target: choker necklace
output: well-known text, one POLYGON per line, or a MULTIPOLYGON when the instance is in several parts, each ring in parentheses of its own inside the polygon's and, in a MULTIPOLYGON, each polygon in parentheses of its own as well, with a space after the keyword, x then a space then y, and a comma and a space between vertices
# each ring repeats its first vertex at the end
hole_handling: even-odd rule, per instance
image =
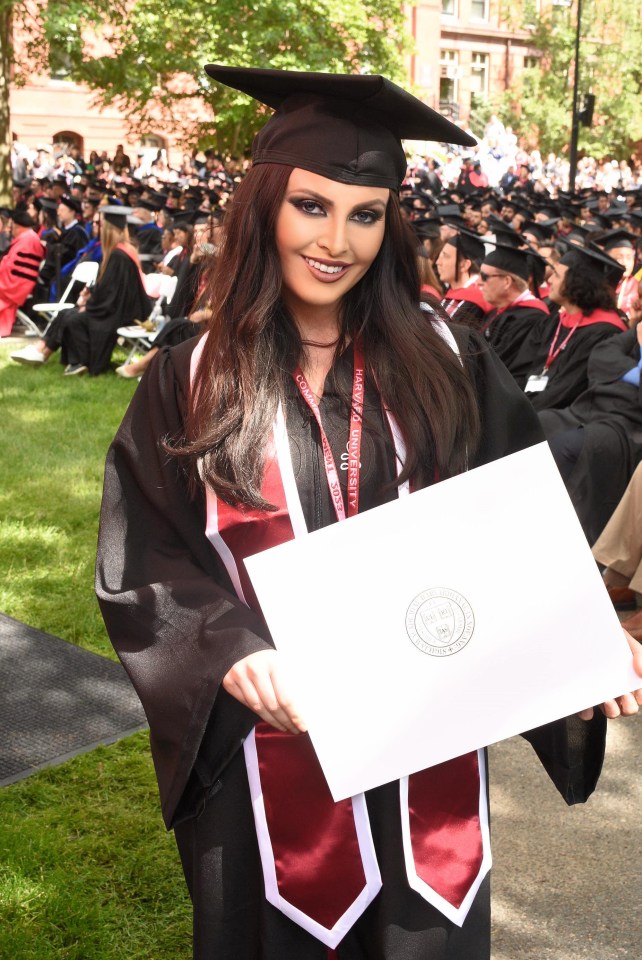
POLYGON ((337 345, 340 339, 339 335, 335 340, 327 343, 323 343, 316 341, 312 340, 308 340, 302 339, 301 341, 302 345, 306 346, 310 346, 320 348, 329 348, 337 345))

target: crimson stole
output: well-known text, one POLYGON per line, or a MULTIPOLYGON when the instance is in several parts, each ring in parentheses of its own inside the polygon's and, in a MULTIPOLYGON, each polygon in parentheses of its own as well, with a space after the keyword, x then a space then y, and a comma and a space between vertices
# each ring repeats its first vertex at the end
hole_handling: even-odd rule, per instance
MULTIPOLYGON (((259 721, 244 745, 267 900, 333 950, 380 890, 381 881, 364 794, 334 803, 308 735, 292 736, 259 721)), ((480 750, 400 780, 400 812, 409 885, 460 926, 490 865, 484 753, 480 750)), ((268 513, 224 503, 207 487, 207 536, 226 566, 240 601, 261 612, 242 559, 307 532, 293 472, 283 411, 279 409, 266 455, 262 496, 278 508, 268 513)), ((356 434, 361 408, 358 394, 351 416, 348 516, 357 511, 359 449, 356 434), (356 485, 349 483, 356 465, 356 485)), ((323 444, 327 480, 339 520, 342 506, 333 493, 333 462, 329 444, 323 444)), ((354 385, 363 384, 362 358, 356 349, 354 385)), ((205 341, 203 337, 192 355, 192 383, 205 341)), ((399 460, 404 461, 398 428, 391 422, 399 460)), ((308 404, 305 379, 297 384, 308 404)), ((454 344, 445 324, 439 333, 454 344)), ((312 398, 323 439, 325 432, 312 398)))

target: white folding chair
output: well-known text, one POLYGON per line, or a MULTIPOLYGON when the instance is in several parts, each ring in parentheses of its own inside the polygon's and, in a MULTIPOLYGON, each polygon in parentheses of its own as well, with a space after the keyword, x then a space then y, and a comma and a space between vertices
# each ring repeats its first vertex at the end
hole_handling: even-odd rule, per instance
POLYGON ((142 325, 138 324, 117 328, 120 346, 129 345, 129 354, 123 365, 129 365, 136 353, 145 353, 153 346, 153 342, 157 334, 163 326, 162 309, 169 304, 174 294, 178 280, 177 276, 161 275, 159 286, 159 295, 150 315, 150 319, 162 318, 158 328, 148 331, 142 325))
POLYGON ((91 261, 83 261, 78 264, 71 273, 68 284, 59 301, 51 303, 44 303, 34 304, 32 309, 43 317, 46 321, 45 333, 53 319, 62 311, 73 308, 76 303, 70 299, 75 283, 90 287, 94 285, 99 271, 99 264, 91 261))

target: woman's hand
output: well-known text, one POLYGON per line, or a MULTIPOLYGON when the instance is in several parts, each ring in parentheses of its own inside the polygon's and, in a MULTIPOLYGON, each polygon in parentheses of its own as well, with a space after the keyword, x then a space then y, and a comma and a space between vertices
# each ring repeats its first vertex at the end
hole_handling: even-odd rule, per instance
MULTIPOLYGON (((634 691, 623 695, 613 700, 609 700, 598 706, 607 718, 614 719, 620 716, 631 716, 637 713, 640 705, 642 705, 642 687, 634 691)), ((638 675, 642 678, 642 645, 631 636, 628 632, 624 631, 633 655, 633 666, 638 675)), ((578 715, 581 719, 586 720, 592 719, 594 711, 592 707, 582 711, 578 715)))
POLYGON ((263 720, 279 730, 295 734, 307 731, 305 724, 286 691, 278 671, 278 654, 272 649, 251 654, 236 663, 223 678, 223 686, 226 691, 244 705, 259 715, 263 720))

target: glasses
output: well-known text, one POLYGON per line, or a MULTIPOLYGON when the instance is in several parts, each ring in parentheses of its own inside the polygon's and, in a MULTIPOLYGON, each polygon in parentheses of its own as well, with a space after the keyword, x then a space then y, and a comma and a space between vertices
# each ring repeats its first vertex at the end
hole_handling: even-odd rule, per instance
POLYGON ((502 273, 489 274, 482 270, 480 272, 480 278, 482 282, 486 282, 491 279, 496 278, 506 277, 508 274, 502 273))

